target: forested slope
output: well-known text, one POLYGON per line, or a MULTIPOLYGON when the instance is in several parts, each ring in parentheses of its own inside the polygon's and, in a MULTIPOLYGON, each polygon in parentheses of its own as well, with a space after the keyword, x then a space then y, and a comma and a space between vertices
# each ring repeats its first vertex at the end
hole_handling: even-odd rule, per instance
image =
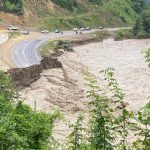
MULTIPOLYGON (((42 27, 46 27, 53 30, 54 28, 59 27, 64 29, 73 28, 71 27, 87 26, 96 27, 101 25, 114 27, 117 26, 131 26, 134 22, 135 21, 137 16, 145 6, 145 0, 89 0, 2 0, 0 3, 0 9, 1 11, 10 13, 14 14, 18 16, 22 19, 23 23, 27 25, 42 27)), ((6 22, 6 17, 3 17, 6 22)))
POLYGON ((71 0, 66 1, 62 0, 47 0, 49 1, 43 0, 41 1, 37 0, 35 4, 35 0, 26 0, 24 4, 24 6, 26 22, 28 22, 28 20, 33 20, 32 22, 39 19, 41 20, 40 24, 37 25, 41 26, 45 26, 50 29, 54 29, 58 26, 61 28, 66 29, 74 27, 83 26, 89 26, 96 27, 101 25, 108 26, 126 26, 131 25, 133 24, 135 19, 136 19, 137 14, 133 8, 131 4, 131 0, 126 1, 122 0, 101 0, 77 0, 69 1, 71 0))

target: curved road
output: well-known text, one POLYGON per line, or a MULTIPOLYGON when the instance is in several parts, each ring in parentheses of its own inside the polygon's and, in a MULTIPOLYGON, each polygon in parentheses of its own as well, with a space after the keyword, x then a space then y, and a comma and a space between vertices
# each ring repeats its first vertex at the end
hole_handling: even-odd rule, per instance
MULTIPOLYGON (((37 38, 32 40, 24 40, 20 42, 12 48, 11 52, 12 58, 17 67, 22 68, 28 67, 32 65, 39 64, 42 58, 41 58, 37 51, 38 48, 46 43, 51 39, 54 39, 60 37, 70 36, 75 35, 75 32, 73 31, 65 31, 62 36, 60 33, 50 33, 37 38)), ((93 31, 86 31, 86 33, 90 32, 94 32, 96 30, 91 30, 93 31)))
MULTIPOLYGON (((50 33, 37 38, 32 40, 24 40, 20 42, 12 48, 11 52, 12 58, 17 67, 22 68, 28 67, 36 64, 40 64, 41 58, 37 51, 38 48, 44 44, 48 42, 48 40, 53 39, 60 37, 71 36, 75 35, 75 32, 73 31, 65 31, 63 35, 62 35, 59 33, 50 33)), ((111 29, 105 29, 105 30, 109 31, 113 31, 121 29, 119 28, 113 28, 111 29)), ((97 30, 92 30, 90 31, 85 31, 85 33, 93 32, 97 30)))

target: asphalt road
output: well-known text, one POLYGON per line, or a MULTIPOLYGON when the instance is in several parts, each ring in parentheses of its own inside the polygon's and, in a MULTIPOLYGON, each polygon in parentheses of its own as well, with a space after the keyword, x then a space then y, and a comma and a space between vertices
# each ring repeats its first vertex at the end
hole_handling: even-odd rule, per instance
MULTIPOLYGON (((31 66, 31 65, 40 64, 41 59, 42 59, 38 53, 37 49, 41 46, 48 42, 50 39, 54 39, 60 37, 71 36, 75 35, 75 32, 73 31, 66 31, 62 34, 58 33, 54 33, 42 34, 44 35, 36 38, 37 39, 31 40, 24 40, 20 42, 11 49, 11 52, 12 58, 14 62, 18 68, 23 68, 31 66)), ((90 31, 86 31, 86 33, 90 32, 94 32, 96 30, 92 30, 90 31)))
MULTIPOLYGON (((73 31, 65 31, 62 35, 59 33, 55 33, 43 34, 43 36, 38 37, 33 40, 24 40, 20 42, 11 49, 11 52, 12 58, 14 62, 18 68, 25 68, 36 64, 40 64, 41 59, 42 59, 38 53, 37 49, 41 46, 46 43, 51 39, 54 39, 60 37, 71 36, 75 35, 75 32, 73 31)), ((115 31, 121 29, 119 28, 110 28, 108 29, 102 29, 104 30, 111 31, 115 31)), ((84 31, 84 33, 87 33, 97 31, 95 30, 92 30, 88 31, 84 31)))

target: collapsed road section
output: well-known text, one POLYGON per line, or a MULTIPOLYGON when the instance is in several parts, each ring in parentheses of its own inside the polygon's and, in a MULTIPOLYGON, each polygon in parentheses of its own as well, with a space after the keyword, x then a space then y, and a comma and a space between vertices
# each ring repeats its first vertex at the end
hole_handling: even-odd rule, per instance
POLYGON ((40 78, 40 74, 42 73, 44 69, 58 68, 62 67, 62 63, 57 60, 57 58, 50 58, 46 57, 42 59, 40 64, 35 65, 25 68, 17 68, 9 69, 7 72, 11 77, 13 81, 13 83, 18 87, 20 87, 31 86, 29 85, 40 78))

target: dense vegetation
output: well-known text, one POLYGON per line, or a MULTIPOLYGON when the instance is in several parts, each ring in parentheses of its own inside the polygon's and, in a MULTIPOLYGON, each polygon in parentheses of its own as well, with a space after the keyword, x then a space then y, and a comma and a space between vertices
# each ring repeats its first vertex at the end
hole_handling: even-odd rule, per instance
POLYGON ((14 13, 18 15, 22 15, 23 13, 23 0, 1 0, 0 5, 0 10, 12 13, 14 13))
MULTIPOLYGON (((61 7, 69 10, 72 11, 76 8, 77 8, 79 4, 77 0, 52 0, 52 2, 53 2, 57 5, 61 6, 61 7)), ((102 4, 102 1, 104 0, 88 0, 88 1, 93 3, 94 4, 102 4)))
POLYGON ((78 7, 78 4, 76 0, 52 0, 52 2, 53 2, 57 5, 61 6, 61 7, 69 10, 72 11, 74 10, 74 8, 78 7))
POLYGON ((150 11, 148 10, 146 10, 142 12, 141 16, 139 16, 133 28, 134 29, 126 29, 120 30, 116 32, 115 40, 120 40, 134 38, 139 38, 137 39, 146 38, 150 38, 150 11))
POLYGON ((134 34, 136 37, 143 38, 149 38, 150 36, 150 10, 146 10, 142 12, 141 16, 139 16, 133 29, 134 34))
POLYGON ((135 11, 139 14, 145 9, 146 5, 146 1, 144 0, 131 0, 132 4, 133 7, 135 11))
POLYGON ((115 39, 118 40, 126 39, 131 38, 150 38, 150 7, 149 5, 145 5, 145 3, 141 5, 139 5, 141 1, 137 1, 135 4, 137 11, 138 9, 139 14, 137 18, 133 27, 133 29, 129 29, 128 31, 128 29, 122 30, 117 31, 117 33, 115 39))
POLYGON ((103 26, 107 27, 109 26, 113 27, 122 26, 132 26, 135 22, 137 18, 146 7, 145 0, 81 0, 83 1, 75 0, 52 0, 54 3, 63 8, 64 12, 59 13, 59 11, 54 14, 45 16, 44 14, 44 21, 43 26, 45 26, 45 24, 48 29, 52 30, 58 27, 64 29, 70 29, 74 27, 83 27, 90 26, 94 28, 96 28, 103 25, 103 26), (68 12, 69 9, 69 14, 68 12))
MULTIPOLYGON (((59 27, 63 29, 70 29, 74 27, 80 27, 89 26, 93 27, 104 26, 110 26, 114 27, 121 26, 128 26, 133 25, 136 19, 138 14, 145 8, 145 0, 91 0, 43 0, 39 1, 31 0, 2 0, 0 3, 0 10, 7 12, 14 13, 19 15, 23 15, 23 10, 26 10, 27 13, 29 9, 29 11, 34 15, 28 16, 29 18, 33 16, 33 20, 28 22, 36 22, 36 17, 42 18, 42 22, 37 22, 39 27, 45 28, 45 27, 49 29, 49 30, 53 30, 58 27, 59 27), (51 1, 56 5, 54 5, 54 9, 52 12, 50 5, 51 7, 51 1), (55 6, 59 6, 60 7, 55 7, 55 6), (61 7, 62 9, 58 8, 61 7)), ((53 9, 53 5, 52 4, 52 9, 53 9)))
POLYGON ((65 11, 65 13, 59 13, 59 11, 58 10, 55 14, 44 16, 46 15, 43 15, 44 19, 43 20, 43 29, 45 26, 50 30, 52 30, 58 27, 64 29, 71 29, 74 27, 85 27, 89 26, 95 28, 102 26, 108 27, 109 26, 113 27, 122 26, 128 26, 133 25, 137 17, 137 14, 130 3, 128 1, 120 0, 110 0, 112 1, 106 0, 108 1, 102 1, 102 3, 98 4, 95 2, 91 2, 83 1, 82 3, 78 3, 77 5, 78 6, 73 8, 73 11, 66 12, 66 8, 65 11))
POLYGON ((53 141, 52 136, 52 131, 54 124, 55 120, 57 119, 58 113, 50 114, 43 113, 41 112, 37 112, 26 105, 21 101, 13 101, 13 98, 17 96, 15 93, 13 85, 10 78, 4 73, 5 72, 0 71, 0 150, 28 150, 35 149, 48 150, 53 145, 48 145, 53 141))

